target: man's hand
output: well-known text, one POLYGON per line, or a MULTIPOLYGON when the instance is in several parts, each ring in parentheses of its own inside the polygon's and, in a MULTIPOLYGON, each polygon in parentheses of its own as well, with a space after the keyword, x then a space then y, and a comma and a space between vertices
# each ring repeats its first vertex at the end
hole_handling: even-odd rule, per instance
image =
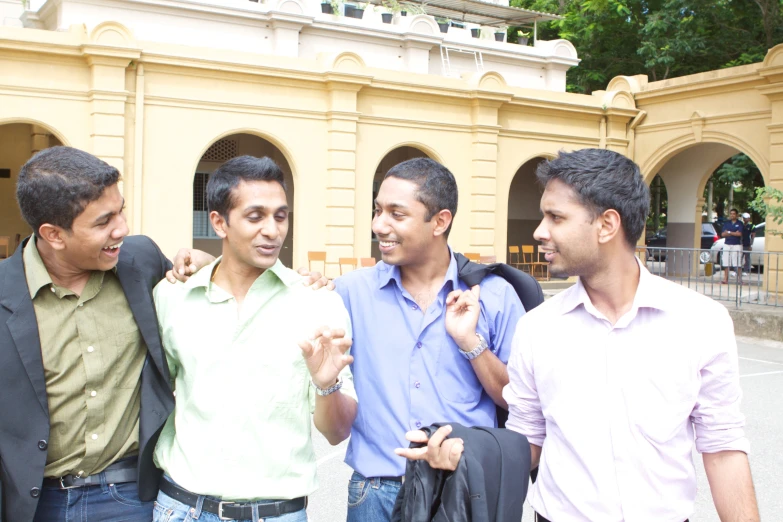
POLYGON ((458 464, 464 449, 464 440, 457 438, 445 439, 452 431, 450 424, 439 428, 429 440, 424 432, 420 430, 407 432, 405 438, 411 442, 426 443, 428 445, 420 448, 401 448, 395 449, 395 453, 410 460, 426 460, 432 469, 456 470, 458 464))
POLYGON ((471 351, 477 345, 476 328, 480 312, 480 306, 479 302, 480 292, 480 285, 475 285, 469 291, 453 290, 447 297, 445 303, 447 308, 445 318, 446 331, 454 340, 463 351, 471 351))
POLYGON ((345 330, 339 329, 330 330, 327 326, 323 326, 318 329, 310 340, 303 340, 298 343, 314 384, 321 389, 326 389, 335 384, 341 371, 353 361, 353 357, 346 354, 352 344, 352 340, 345 337, 345 330))
POLYGON ((203 251, 195 249, 182 248, 178 252, 173 261, 173 269, 166 272, 166 279, 171 283, 178 281, 185 282, 200 269, 214 261, 215 257, 203 251))
POLYGON ((328 290, 334 290, 335 288, 334 282, 316 271, 310 272, 306 267, 301 267, 296 272, 307 278, 303 281, 304 286, 310 287, 311 289, 316 290, 324 287, 328 290))

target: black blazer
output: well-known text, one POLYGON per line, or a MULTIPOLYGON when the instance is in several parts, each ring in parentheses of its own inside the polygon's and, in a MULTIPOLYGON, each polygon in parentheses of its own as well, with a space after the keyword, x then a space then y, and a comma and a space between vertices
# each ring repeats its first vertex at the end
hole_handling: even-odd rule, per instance
MULTIPOLYGON (((0 522, 28 522, 33 519, 43 479, 50 427, 47 395, 37 322, 24 271, 22 252, 28 237, 10 258, 0 263, 0 401, 0 522)), ((154 242, 146 236, 130 236, 125 238, 120 253, 116 272, 148 352, 141 376, 140 447, 139 460, 139 495, 143 501, 156 498, 161 471, 154 466, 152 457, 157 439, 164 423, 174 407, 174 400, 170 385, 168 369, 160 339, 151 291, 172 265, 154 242)))
MULTIPOLYGON (((391 518, 391 522, 519 522, 522 517, 522 509, 527 490, 531 460, 529 443, 524 435, 506 429, 475 427, 469 428, 456 423, 450 423, 453 429, 448 438, 461 438, 464 442, 464 452, 454 472, 432 469, 425 460, 407 461, 403 485, 398 494, 391 518)), ((422 430, 430 437, 443 423, 437 423, 422 430)), ((424 444, 412 443, 410 447, 422 447, 424 444)))

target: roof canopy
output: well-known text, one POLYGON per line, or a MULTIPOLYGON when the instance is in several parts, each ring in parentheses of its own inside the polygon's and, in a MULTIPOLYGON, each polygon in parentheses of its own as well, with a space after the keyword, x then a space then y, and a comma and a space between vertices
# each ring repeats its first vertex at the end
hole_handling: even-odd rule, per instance
MULTIPOLYGON (((489 26, 507 26, 532 25, 536 22, 542 22, 562 19, 561 16, 492 3, 480 0, 424 0, 419 2, 429 15, 451 19, 455 21, 472 23, 489 26)), ((370 0, 370 3, 378 5, 382 4, 382 0, 370 0)))

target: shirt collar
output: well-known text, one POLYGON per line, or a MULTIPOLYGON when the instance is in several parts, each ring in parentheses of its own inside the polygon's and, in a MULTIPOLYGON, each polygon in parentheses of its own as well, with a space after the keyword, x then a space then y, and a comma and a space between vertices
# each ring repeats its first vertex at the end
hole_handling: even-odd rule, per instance
MULTIPOLYGON (((382 261, 377 265, 381 265, 378 270, 380 271, 378 281, 380 290, 386 286, 393 280, 396 282, 398 287, 402 290, 400 267, 396 265, 388 265, 382 261)), ((459 282, 458 271, 456 259, 450 247, 449 248, 450 261, 442 288, 450 281, 452 282, 451 290, 458 288, 459 282)))
MULTIPOLYGON (((37 248, 36 237, 33 235, 24 247, 23 254, 23 260, 28 287, 31 298, 33 300, 41 289, 50 285, 55 286, 51 277, 43 261, 37 248)), ((105 272, 101 274, 99 285, 103 284, 102 283, 105 272)), ((117 266, 115 265, 111 270, 116 274, 117 266)))
MULTIPOLYGON (((652 308, 660 310, 665 310, 670 308, 671 303, 665 299, 660 283, 660 278, 651 274, 643 264, 639 258, 635 256, 636 261, 640 271, 639 283, 634 298, 632 310, 643 308, 652 308)), ((565 295, 561 304, 561 314, 564 315, 572 311, 580 305, 590 310, 595 310, 588 294, 580 278, 579 277, 572 291, 565 295)))
MULTIPOLYGON (((222 255, 211 263, 201 269, 188 279, 184 284, 187 289, 194 289, 200 287, 211 288, 212 283, 211 279, 217 266, 222 261, 222 255)), ((281 282, 286 286, 290 287, 302 281, 302 276, 292 270, 285 267, 278 258, 274 265, 264 271, 258 279, 261 279, 267 272, 274 275, 281 282)))

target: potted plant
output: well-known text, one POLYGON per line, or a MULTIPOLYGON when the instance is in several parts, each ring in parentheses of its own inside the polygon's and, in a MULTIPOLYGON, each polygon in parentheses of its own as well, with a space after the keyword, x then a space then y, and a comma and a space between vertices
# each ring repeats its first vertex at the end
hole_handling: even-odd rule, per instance
POLYGON ((435 19, 440 29, 441 34, 442 33, 447 33, 449 28, 450 22, 448 18, 436 17, 435 19))
POLYGON ((506 35, 506 31, 497 31, 494 33, 495 41, 499 42, 503 42, 506 35))
POLYGON ((464 29, 465 27, 464 23, 456 22, 452 21, 451 24, 451 26, 455 28, 464 29))
POLYGON ((364 14, 364 12, 368 5, 368 3, 360 3, 354 8, 353 12, 352 17, 358 19, 362 19, 364 14))
POLYGON ((384 5, 377 5, 372 9, 377 12, 381 12, 382 22, 386 24, 392 24, 393 13, 389 12, 388 8, 384 5))
POLYGON ((471 36, 474 38, 479 38, 481 33, 481 28, 479 27, 475 27, 470 29, 471 33, 471 36))
POLYGON ((413 15, 426 14, 425 9, 420 5, 407 2, 401 2, 400 5, 401 9, 400 12, 401 16, 407 16, 407 13, 411 13, 413 15))
POLYGON ((321 7, 323 14, 329 14, 340 15, 341 0, 322 0, 321 7))
POLYGON ((529 39, 530 33, 531 32, 526 32, 518 29, 517 34, 517 43, 520 45, 527 45, 529 39))

